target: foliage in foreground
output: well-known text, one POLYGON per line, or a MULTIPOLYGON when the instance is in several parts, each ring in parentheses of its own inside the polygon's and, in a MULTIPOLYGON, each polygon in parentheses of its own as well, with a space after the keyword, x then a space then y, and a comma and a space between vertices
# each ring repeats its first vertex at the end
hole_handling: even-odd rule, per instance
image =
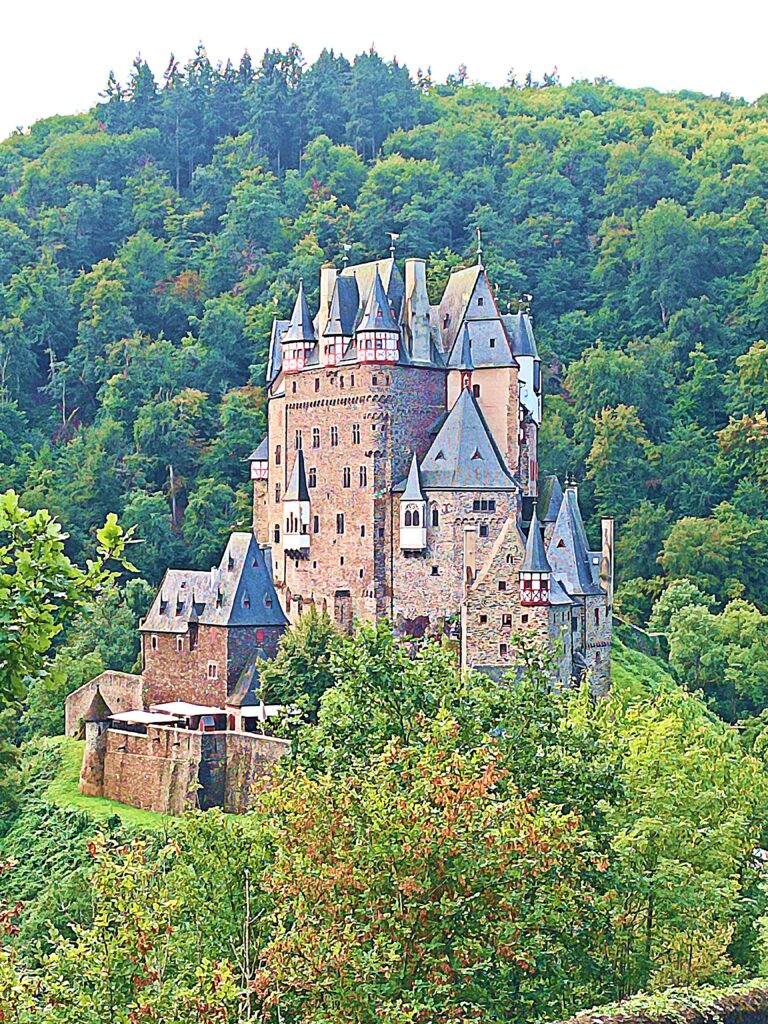
POLYGON ((540 651, 520 641, 527 664, 517 685, 498 685, 482 677, 458 677, 447 650, 434 643, 410 651, 379 625, 333 641, 331 671, 339 676, 295 731, 296 753, 263 791, 259 810, 238 819, 208 812, 174 822, 167 836, 110 837, 109 828, 92 840, 91 913, 62 922, 40 950, 21 906, 13 917, 15 864, 3 877, 7 929, 0 965, 0 1010, 18 1023, 259 1021, 277 1024, 533 1021, 556 1017, 643 989, 660 990, 671 984, 726 983, 755 972, 762 956, 766 898, 752 851, 762 843, 768 793, 764 763, 743 750, 736 731, 714 718, 698 699, 668 685, 649 695, 616 694, 596 707, 586 693, 550 693, 544 684, 546 665, 540 651), (402 699, 388 703, 388 688, 402 699))

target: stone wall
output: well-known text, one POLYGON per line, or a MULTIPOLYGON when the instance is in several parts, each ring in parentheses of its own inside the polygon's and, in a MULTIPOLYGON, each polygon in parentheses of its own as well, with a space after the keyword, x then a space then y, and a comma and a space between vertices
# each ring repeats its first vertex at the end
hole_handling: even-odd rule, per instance
POLYGON ((103 796, 133 806, 163 814, 178 815, 198 805, 198 774, 201 757, 202 733, 158 727, 148 727, 146 735, 111 729, 107 730, 103 796))
POLYGON ((82 717, 88 709, 98 686, 107 704, 114 714, 143 706, 143 681, 142 676, 112 671, 106 671, 67 696, 65 703, 65 734, 74 737, 80 730, 82 717))
MULTIPOLYGON (((480 567, 487 561, 507 520, 519 512, 518 495, 512 492, 487 492, 427 492, 427 547, 423 552, 413 553, 402 551, 399 546, 399 536, 395 538, 392 587, 393 597, 393 620, 401 626, 422 616, 437 624, 447 617, 459 616, 464 592, 464 568, 463 559, 464 531, 468 526, 477 530, 477 563, 480 567), (489 499, 495 503, 494 512, 475 509, 475 502, 487 503, 489 499), (432 526, 435 509, 438 517, 438 526, 432 526)), ((399 496, 392 497, 394 522, 399 523, 399 496)))
POLYGON ((290 752, 289 741, 276 738, 251 734, 228 733, 226 737, 227 742, 226 775, 224 810, 230 813, 244 813, 253 806, 254 784, 261 780, 276 760, 290 752))
POLYGON ((333 615, 366 619, 392 612, 391 565, 393 542, 389 495, 392 485, 405 477, 411 451, 422 457, 431 443, 430 427, 445 410, 445 371, 408 366, 358 365, 305 371, 285 376, 286 398, 271 399, 269 406, 270 471, 267 505, 275 580, 284 608, 294 618, 301 602, 313 601, 333 615), (290 558, 274 537, 282 537, 284 527, 281 500, 296 458, 297 441, 303 450, 310 488, 310 548, 307 558, 290 558), (337 518, 344 515, 344 533, 337 532, 337 518), (349 486, 345 486, 345 469, 349 471, 349 486))
POLYGON ((290 751, 288 741, 260 735, 223 732, 208 733, 149 726, 145 735, 109 728, 103 736, 103 752, 97 765, 90 745, 83 756, 88 765, 80 779, 89 793, 162 814, 179 815, 190 809, 220 807, 231 813, 242 813, 252 808, 255 795, 254 783, 265 775, 276 760, 290 751), (94 769, 103 765, 103 784, 100 791, 94 769))
POLYGON ((228 658, 227 653, 227 628, 201 625, 189 633, 142 633, 144 704, 133 705, 137 707, 183 700, 222 708, 227 695, 228 658), (211 676, 210 666, 215 666, 215 677, 211 676))

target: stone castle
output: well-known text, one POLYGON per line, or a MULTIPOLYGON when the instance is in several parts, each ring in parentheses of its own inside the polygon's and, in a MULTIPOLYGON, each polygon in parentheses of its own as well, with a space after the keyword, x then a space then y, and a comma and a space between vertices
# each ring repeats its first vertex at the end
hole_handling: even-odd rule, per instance
POLYGON ((81 780, 82 790, 161 810, 178 811, 192 805, 246 808, 250 783, 284 750, 264 733, 266 711, 257 694, 260 660, 273 655, 282 631, 310 605, 324 608, 344 631, 358 621, 387 617, 404 636, 444 633, 459 639, 462 665, 499 677, 515 665, 514 636, 527 631, 554 647, 557 685, 587 678, 598 695, 609 686, 613 584, 613 522, 603 519, 600 551, 590 549, 574 486, 551 477, 539 482, 538 437, 542 414, 541 368, 529 314, 501 312, 482 263, 452 273, 438 306, 429 303, 425 260, 407 259, 402 274, 394 258, 320 271, 320 306, 313 317, 302 284, 291 317, 273 323, 267 369, 267 435, 249 457, 253 487, 253 532, 233 534, 219 566, 208 572, 169 570, 141 629, 143 671, 139 677, 107 672, 67 698, 67 730, 74 733, 85 722, 88 741, 81 780))

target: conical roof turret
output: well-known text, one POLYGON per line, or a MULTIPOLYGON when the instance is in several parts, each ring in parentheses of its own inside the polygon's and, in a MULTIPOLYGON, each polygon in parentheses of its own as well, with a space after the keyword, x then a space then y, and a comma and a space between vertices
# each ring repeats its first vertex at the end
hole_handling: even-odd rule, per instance
POLYGON ((362 318, 356 331, 399 331, 398 325, 393 314, 377 266, 374 278, 366 303, 362 318))
POLYGON ((533 513, 529 529, 524 556, 520 571, 536 573, 551 573, 551 567, 547 558, 543 543, 541 529, 534 504, 533 513))
POLYGON ((424 501, 420 472, 415 453, 413 453, 405 488, 402 497, 402 501, 424 501))
POLYGON ((112 714, 111 710, 104 699, 99 686, 97 685, 94 695, 82 719, 84 723, 96 723, 108 721, 112 714))
POLYGON ((310 501, 307 482, 303 452, 300 448, 297 453, 290 479, 284 495, 284 501, 310 501))
POLYGON ((282 338, 283 344, 289 343, 304 342, 314 343, 316 338, 309 308, 303 286, 301 281, 289 326, 282 338))

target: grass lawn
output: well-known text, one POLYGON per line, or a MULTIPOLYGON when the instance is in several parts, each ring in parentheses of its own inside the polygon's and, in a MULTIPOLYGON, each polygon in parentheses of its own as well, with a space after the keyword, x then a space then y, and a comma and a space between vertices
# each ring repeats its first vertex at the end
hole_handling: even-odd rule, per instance
POLYGON ((60 754, 61 760, 59 769, 44 794, 44 798, 59 807, 72 807, 86 812, 96 819, 117 816, 126 824, 138 827, 156 830, 164 828, 168 820, 167 816, 136 808, 114 801, 99 797, 85 796, 78 791, 78 784, 84 746, 84 742, 70 737, 59 736, 43 741, 60 754))
POLYGON ((661 687, 677 685, 670 674, 663 660, 655 658, 627 646, 615 637, 611 657, 611 677, 612 687, 618 691, 627 692, 633 697, 639 697, 658 691, 661 687))

